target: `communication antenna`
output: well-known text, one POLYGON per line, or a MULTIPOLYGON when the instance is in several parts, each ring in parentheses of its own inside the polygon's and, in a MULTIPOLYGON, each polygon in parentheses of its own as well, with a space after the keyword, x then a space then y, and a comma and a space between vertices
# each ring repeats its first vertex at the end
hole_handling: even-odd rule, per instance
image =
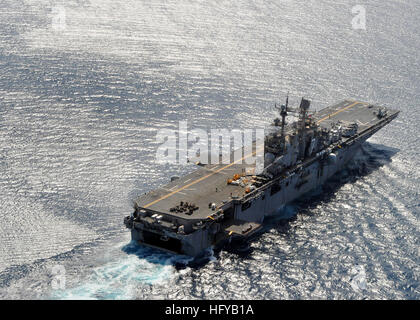
POLYGON ((281 129, 281 135, 280 135, 282 143, 284 144, 285 136, 286 116, 287 118, 288 112, 289 111, 293 111, 288 108, 289 100, 289 93, 288 91, 286 98, 286 103, 278 107, 276 103, 275 104, 275 108, 279 110, 281 118, 281 125, 280 123, 281 129))

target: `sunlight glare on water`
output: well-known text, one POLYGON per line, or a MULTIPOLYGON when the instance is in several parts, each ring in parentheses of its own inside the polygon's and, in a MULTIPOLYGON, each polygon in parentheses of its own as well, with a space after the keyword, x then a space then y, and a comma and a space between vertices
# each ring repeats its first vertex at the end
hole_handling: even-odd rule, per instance
POLYGON ((348 1, 281 1, 243 0, 235 1, 43 0, 3 0, 0 7, 0 299, 145 299, 158 298, 181 299, 419 299, 419 164, 419 128, 420 72, 419 3, 415 1, 370 1, 366 6, 366 29, 353 29, 353 3, 348 1), (187 120, 190 128, 237 128, 264 127, 277 115, 273 105, 283 100, 289 90, 291 105, 296 105, 302 96, 311 100, 315 111, 348 97, 402 110, 399 117, 372 137, 350 165, 325 185, 280 211, 293 219, 273 219, 250 245, 250 254, 243 256, 228 251, 208 252, 208 262, 199 267, 175 268, 186 259, 130 244, 130 236, 122 218, 132 212, 132 200, 139 195, 168 182, 171 176, 191 172, 195 166, 162 165, 154 161, 157 147, 156 134, 162 128, 177 129, 179 121, 187 120), (52 268, 58 264, 66 271, 66 288, 52 289, 52 268))

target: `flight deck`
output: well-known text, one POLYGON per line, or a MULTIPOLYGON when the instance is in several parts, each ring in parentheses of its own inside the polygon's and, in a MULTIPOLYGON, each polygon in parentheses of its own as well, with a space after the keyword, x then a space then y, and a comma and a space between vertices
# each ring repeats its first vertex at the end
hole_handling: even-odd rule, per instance
MULTIPOLYGON (((165 186, 149 192, 139 197, 136 202, 139 207, 158 213, 163 213, 190 220, 202 219, 206 218, 214 212, 211 206, 212 202, 218 206, 231 200, 237 198, 243 198, 246 194, 246 190, 239 185, 227 184, 227 181, 232 178, 235 174, 244 174, 256 166, 245 163, 244 159, 254 154, 247 154, 238 161, 227 164, 223 164, 203 165, 195 171, 172 182, 165 186), (173 209, 182 204, 186 204, 194 206, 195 211, 182 211, 173 209)), ((359 133, 373 126, 382 119, 378 115, 381 111, 381 107, 362 102, 346 100, 329 107, 325 108, 315 113, 311 116, 319 126, 329 128, 338 121, 347 122, 357 122, 359 133)), ((387 109, 388 114, 399 112, 387 109)))

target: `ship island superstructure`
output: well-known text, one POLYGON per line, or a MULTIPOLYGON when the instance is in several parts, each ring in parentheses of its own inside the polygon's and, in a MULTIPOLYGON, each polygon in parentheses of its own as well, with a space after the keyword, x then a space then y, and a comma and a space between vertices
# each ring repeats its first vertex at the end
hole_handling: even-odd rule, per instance
POLYGON ((346 100, 314 113, 310 114, 310 101, 303 98, 298 108, 289 108, 288 97, 285 104, 277 108, 280 116, 274 120, 264 139, 264 169, 257 174, 244 159, 256 154, 255 150, 228 164, 214 164, 202 165, 192 173, 175 179, 165 186, 149 192, 136 199, 134 213, 124 218, 124 225, 131 230, 132 239, 138 243, 179 254, 198 256, 210 247, 220 245, 235 239, 247 239, 261 229, 265 217, 275 214, 281 214, 281 207, 322 184, 329 178, 344 167, 353 157, 363 142, 384 126, 397 117, 399 111, 359 101, 346 100), (291 112, 298 119, 290 124, 286 124, 286 118, 291 112))

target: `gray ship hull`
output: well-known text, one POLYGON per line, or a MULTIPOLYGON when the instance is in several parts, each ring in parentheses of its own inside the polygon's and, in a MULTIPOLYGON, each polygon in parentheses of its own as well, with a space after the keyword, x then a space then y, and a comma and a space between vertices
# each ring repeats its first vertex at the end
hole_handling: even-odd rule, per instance
POLYGON ((124 221, 127 228, 131 229, 132 239, 141 244, 176 253, 192 256, 197 256, 210 247, 220 245, 235 238, 247 239, 259 231, 267 216, 280 214, 283 206, 319 186, 343 168, 355 155, 361 146, 367 139, 397 116, 399 112, 387 109, 387 113, 382 117, 372 116, 377 108, 367 104, 349 101, 345 101, 340 104, 320 111, 316 114, 318 122, 326 126, 330 122, 347 117, 354 118, 362 124, 353 135, 339 140, 323 150, 284 170, 280 175, 266 181, 250 193, 232 197, 232 189, 223 186, 228 175, 224 176, 224 171, 231 169, 237 171, 241 169, 241 164, 231 164, 227 166, 215 166, 201 169, 177 182, 143 196, 137 200, 139 215, 126 217, 124 221), (219 205, 216 212, 207 208, 190 217, 170 212, 169 208, 181 199, 192 199, 201 204, 217 201, 219 196, 225 201, 218 201, 219 205), (350 111, 349 108, 360 107, 361 112, 350 111), (187 194, 193 184, 196 193, 187 194), (152 216, 160 215, 164 219, 157 221, 152 216), (221 188, 217 193, 212 192, 214 186, 221 188), (177 190, 183 191, 181 196, 177 190))

